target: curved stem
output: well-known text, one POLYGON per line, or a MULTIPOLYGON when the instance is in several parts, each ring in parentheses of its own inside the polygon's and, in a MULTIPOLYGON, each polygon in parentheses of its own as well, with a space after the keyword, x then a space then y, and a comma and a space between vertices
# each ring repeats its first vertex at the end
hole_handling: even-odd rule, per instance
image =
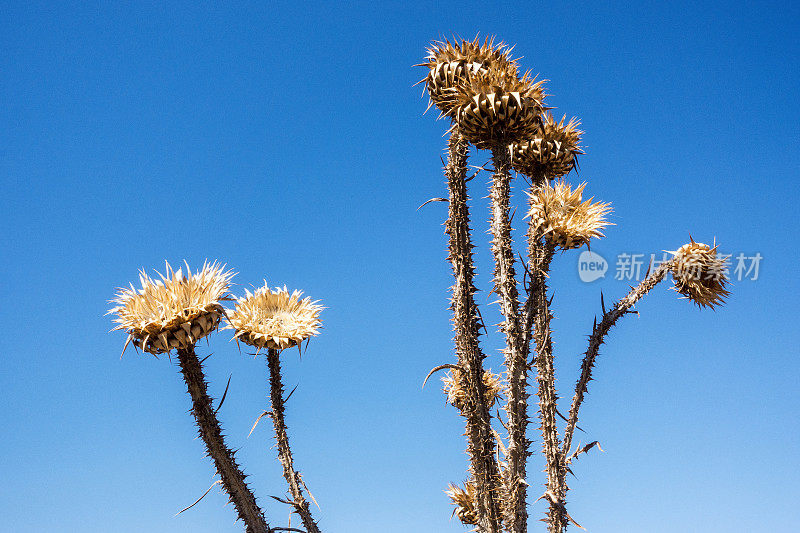
POLYGON ((284 475, 289 487, 293 499, 291 503, 302 521, 307 533, 320 533, 320 529, 312 517, 310 511, 310 507, 303 494, 301 487, 302 483, 300 473, 294 467, 284 415, 285 408, 283 394, 283 389, 280 366, 280 351, 270 348, 267 353, 267 357, 270 376, 270 396, 272 409, 271 413, 277 441, 278 457, 283 467, 284 475))
POLYGON ((258 506, 255 498, 245 481, 245 475, 240 469, 234 458, 234 452, 226 446, 219 423, 212 407, 212 401, 207 392, 207 386, 201 363, 195 354, 193 345, 185 349, 179 348, 177 354, 183 376, 193 403, 192 411, 208 454, 213 460, 224 487, 235 507, 239 517, 245 524, 247 533, 267 533, 271 531, 261 510, 258 506))
POLYGON ((591 379, 591 373, 600 347, 603 343, 605 336, 620 317, 628 313, 631 307, 663 279, 673 266, 676 260, 674 258, 663 263, 636 287, 631 289, 627 295, 616 303, 608 311, 604 311, 604 315, 599 323, 595 322, 592 333, 589 338, 589 346, 584 356, 581 366, 581 374, 577 382, 565 431, 562 452, 565 455, 569 453, 579 413, 587 388, 588 383, 591 379))
POLYGON ((449 158, 445 170, 449 192, 449 212, 445 230, 449 236, 448 259, 451 264, 455 281, 452 290, 451 308, 453 312, 456 352, 459 366, 464 370, 467 397, 461 413, 466 418, 467 453, 470 459, 470 467, 475 480, 477 492, 478 528, 482 533, 499 533, 502 519, 500 515, 496 489, 499 477, 494 436, 491 426, 491 416, 486 402, 484 381, 483 355, 479 343, 480 320, 474 298, 475 288, 473 280, 474 272, 466 179, 469 145, 454 127, 448 145, 449 158))

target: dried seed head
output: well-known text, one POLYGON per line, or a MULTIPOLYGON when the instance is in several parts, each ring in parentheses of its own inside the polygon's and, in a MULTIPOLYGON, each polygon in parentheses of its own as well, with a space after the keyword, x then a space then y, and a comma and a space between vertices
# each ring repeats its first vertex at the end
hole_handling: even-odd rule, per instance
POLYGON ((477 493, 474 481, 469 480, 465 482, 465 488, 450 483, 448 488, 445 492, 451 500, 451 502, 455 507, 454 513, 464 525, 477 525, 479 518, 477 511, 476 499, 477 493))
POLYGON ((108 312, 117 314, 115 330, 125 330, 136 347, 153 354, 165 353, 174 348, 186 348, 213 331, 217 326, 224 311, 220 301, 225 299, 234 272, 225 270, 225 265, 205 263, 200 271, 192 274, 187 263, 185 276, 181 268, 176 271, 167 263, 165 274, 157 273, 160 279, 151 279, 142 269, 139 276, 142 289, 136 290, 131 283, 130 288, 120 288, 112 302, 117 305, 108 312))
POLYGON ((453 114, 458 124, 460 133, 468 140, 480 148, 491 148, 516 142, 522 139, 533 137, 540 127, 541 115, 544 111, 542 81, 534 81, 527 72, 522 78, 512 78, 500 71, 480 71, 466 75, 456 86, 453 114))
POLYGON ((722 304, 730 292, 725 288, 729 281, 727 277, 727 267, 725 259, 717 253, 717 246, 711 247, 705 244, 696 242, 690 238, 691 242, 682 246, 676 252, 671 252, 677 260, 672 268, 672 272, 675 284, 675 290, 701 307, 714 307, 722 304))
POLYGON ((543 236, 552 243, 564 249, 578 248, 584 244, 588 245, 591 238, 598 238, 604 236, 601 230, 609 224, 604 217, 612 210, 609 203, 592 202, 593 198, 582 202, 582 193, 586 185, 584 182, 573 191, 565 182, 558 180, 553 187, 548 182, 528 193, 530 200, 530 209, 528 215, 531 219, 531 229, 536 237, 543 236))
POLYGON ((565 125, 565 116, 558 122, 547 112, 543 118, 543 122, 539 130, 534 137, 511 146, 512 160, 512 167, 519 172, 532 178, 535 182, 543 180, 552 180, 565 175, 573 169, 576 163, 576 156, 584 153, 579 145, 583 132, 577 129, 581 123, 574 117, 565 125))
POLYGON ((505 73, 512 78, 517 78, 517 63, 509 55, 510 49, 502 42, 495 44, 493 37, 487 37, 482 44, 478 37, 471 41, 463 40, 451 42, 447 40, 434 42, 428 47, 426 61, 418 66, 429 67, 428 75, 419 83, 425 82, 432 103, 438 107, 443 115, 450 115, 454 104, 455 88, 461 79, 472 73, 492 70, 505 73))
POLYGON ((229 312, 227 317, 229 324, 223 329, 235 329, 236 338, 260 349, 265 347, 280 350, 297 345, 307 338, 318 334, 318 330, 321 326, 319 315, 323 308, 308 298, 301 299, 302 292, 296 290, 290 294, 286 288, 270 290, 265 281, 265 286, 258 289, 252 294, 246 290, 245 297, 237 299, 235 309, 229 312))
MULTIPOLYGON (((443 389, 447 396, 448 403, 461 410, 465 407, 467 398, 465 378, 465 374, 457 369, 452 369, 442 380, 444 385, 443 389)), ((483 377, 485 400, 488 408, 492 408, 501 393, 503 385, 500 376, 485 369, 483 377)))

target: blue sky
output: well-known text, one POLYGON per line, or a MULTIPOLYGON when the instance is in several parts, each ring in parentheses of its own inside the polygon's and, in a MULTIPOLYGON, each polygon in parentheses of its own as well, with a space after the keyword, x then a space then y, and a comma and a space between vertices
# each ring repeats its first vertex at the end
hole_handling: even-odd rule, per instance
MULTIPOLYGON (((138 268, 217 259, 237 270, 235 293, 261 281, 301 289, 325 304, 324 330, 300 361, 295 351, 284 355, 287 385, 299 385, 286 412, 296 460, 322 509, 316 513, 325 532, 461 532, 442 490, 466 475, 462 423, 435 385, 419 390, 429 368, 452 360, 443 203, 415 208, 430 197, 446 195, 440 167, 446 124, 424 109, 418 64, 430 39, 448 35, 494 34, 515 45, 522 64, 548 80, 549 105, 582 119, 586 152, 570 182, 588 181, 587 193, 614 205, 613 225, 593 249, 609 261, 609 276, 589 284, 578 280, 576 252, 558 255, 551 278, 559 386, 567 404, 602 289, 607 303, 624 295, 630 282, 612 276, 618 253, 661 253, 694 239, 718 242, 725 253, 763 256, 758 279, 735 281, 729 304, 715 311, 700 311, 661 284, 615 329, 604 346, 582 415, 583 439, 599 440, 606 451, 581 458, 570 486, 570 513, 591 532, 794 531, 800 519, 797 320, 797 187, 800 107, 797 100, 800 9, 796 3, 541 4, 415 2, 345 3, 111 3, 4 2, 0 14, 0 151, 2 270, 0 321, 3 483, 0 487, 0 530, 12 532, 201 532, 242 531, 218 490, 178 518, 172 516, 202 494, 215 478, 188 416, 189 400, 175 364, 130 352, 119 359, 124 338, 104 315, 116 288, 136 279, 138 268)), ((214 397, 233 378, 220 418, 273 525, 286 524, 288 510, 268 497, 285 493, 267 423, 246 434, 267 403, 266 364, 240 353, 225 331, 201 346, 214 397)), ((486 173, 471 182, 481 301, 487 325, 499 320, 489 303, 486 173)), ((493 370, 500 370, 498 335, 483 343, 493 370)), ((531 457, 532 501, 541 486, 540 457, 531 457)), ((531 505, 531 531, 541 530, 542 501, 531 505)), ((489 156, 479 152, 470 162, 483 165, 489 156)), ((515 188, 515 203, 523 208, 522 187, 515 188)))

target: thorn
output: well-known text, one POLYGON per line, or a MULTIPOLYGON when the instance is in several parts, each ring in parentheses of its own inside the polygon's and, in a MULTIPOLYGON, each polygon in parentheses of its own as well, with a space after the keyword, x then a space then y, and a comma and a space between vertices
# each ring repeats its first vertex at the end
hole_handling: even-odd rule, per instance
POLYGON ((448 202, 448 199, 444 198, 440 198, 439 197, 435 198, 432 198, 428 200, 422 204, 417 208, 417 212, 418 211, 423 207, 428 204, 432 202, 448 202))
POLYGON ((133 339, 132 335, 129 334, 129 335, 125 344, 123 348, 122 352, 120 356, 120 360, 121 360, 128 346, 131 342, 133 339))
POLYGON ((448 368, 450 369, 463 370, 458 365, 452 364, 444 364, 436 367, 431 370, 425 378, 423 382, 422 386, 423 390, 428 380, 435 372, 448 368))
POLYGON ((224 393, 217 408, 214 412, 215 416, 217 413, 221 408, 226 398, 230 383, 231 382, 232 374, 231 374, 228 379, 224 393))
POLYGON ((264 411, 256 420, 249 433, 247 437, 248 438, 249 438, 259 422, 261 418, 269 413, 269 411, 264 411))
POLYGON ((176 517, 185 511, 191 508, 201 501, 211 490, 214 486, 218 484, 222 484, 222 480, 216 480, 207 490, 204 494, 193 503, 190 505, 186 507, 174 515, 174 517, 176 517))
POLYGON ((298 388, 299 384, 295 386, 286 398, 283 399, 284 403, 288 401, 297 388, 298 388))

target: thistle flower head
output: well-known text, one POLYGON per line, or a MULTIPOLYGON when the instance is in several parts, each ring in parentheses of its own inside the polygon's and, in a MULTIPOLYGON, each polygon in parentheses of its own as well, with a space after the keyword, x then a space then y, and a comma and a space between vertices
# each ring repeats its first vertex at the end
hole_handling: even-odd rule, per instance
POLYGON ((313 302, 307 297, 302 299, 302 292, 298 291, 289 292, 285 287, 271 290, 266 284, 252 293, 245 291, 245 297, 237 299, 234 310, 228 312, 227 317, 229 324, 225 329, 234 329, 236 338, 252 346, 280 350, 297 345, 311 336, 317 335, 321 324, 319 315, 323 308, 317 302, 313 302))
POLYGON ((543 118, 542 124, 537 133, 531 138, 511 145, 512 160, 512 167, 519 172, 532 178, 536 181, 556 179, 570 172, 576 164, 576 156, 584 153, 579 145, 583 132, 576 128, 581 124, 575 117, 565 124, 566 115, 557 123, 550 113, 546 113, 543 118))
MULTIPOLYGON (((447 396, 448 403, 461 410, 465 407, 467 398, 465 378, 465 374, 461 371, 455 368, 442 378, 443 384, 443 389, 447 396)), ((502 384, 500 376, 487 370, 483 373, 483 378, 485 401, 488 408, 493 407, 502 390, 502 384)))
POLYGON ((701 307, 713 307, 723 304, 724 300, 730 293, 725 286, 728 284, 726 260, 717 253, 717 245, 711 247, 705 244, 696 242, 690 237, 691 242, 680 247, 677 251, 671 252, 676 260, 672 269, 675 290, 701 307))
POLYGON ((464 525, 477 525, 479 519, 476 502, 477 492, 475 484, 473 480, 467 480, 463 488, 457 485, 450 483, 448 488, 445 492, 451 500, 451 502, 455 507, 453 512, 464 525))
POLYGON ((470 73, 458 82, 454 95, 453 115, 463 136, 479 148, 490 148, 511 143, 534 136, 539 129, 544 105, 543 80, 535 81, 527 73, 521 77, 511 77, 503 72, 490 70, 470 73))
POLYGON ((167 352, 174 348, 186 348, 213 331, 217 326, 224 310, 219 301, 226 298, 233 272, 225 270, 225 266, 206 262, 201 269, 193 274, 186 263, 186 274, 181 267, 176 272, 167 262, 165 274, 157 273, 160 279, 150 278, 142 269, 139 276, 142 289, 120 288, 112 302, 117 305, 108 312, 118 315, 113 321, 119 325, 113 330, 125 330, 129 336, 128 341, 146 352, 157 354, 167 352))
POLYGON ((584 244, 588 245, 591 238, 604 236, 601 230, 609 224, 604 217, 612 210, 609 203, 592 202, 592 198, 582 202, 582 193, 587 183, 582 184, 573 190, 565 182, 558 180, 553 187, 548 182, 528 193, 530 200, 530 209, 528 215, 531 220, 531 230, 534 236, 543 236, 552 243, 564 249, 578 248, 584 244))
POLYGON ((487 37, 482 43, 477 36, 474 40, 434 41, 428 48, 425 62, 417 66, 428 67, 429 72, 420 83, 425 83, 432 103, 438 107, 443 115, 450 115, 453 106, 455 88, 459 81, 471 73, 491 71, 503 72, 511 78, 517 78, 517 63, 510 56, 510 49, 502 42, 495 44, 493 37, 487 37))

